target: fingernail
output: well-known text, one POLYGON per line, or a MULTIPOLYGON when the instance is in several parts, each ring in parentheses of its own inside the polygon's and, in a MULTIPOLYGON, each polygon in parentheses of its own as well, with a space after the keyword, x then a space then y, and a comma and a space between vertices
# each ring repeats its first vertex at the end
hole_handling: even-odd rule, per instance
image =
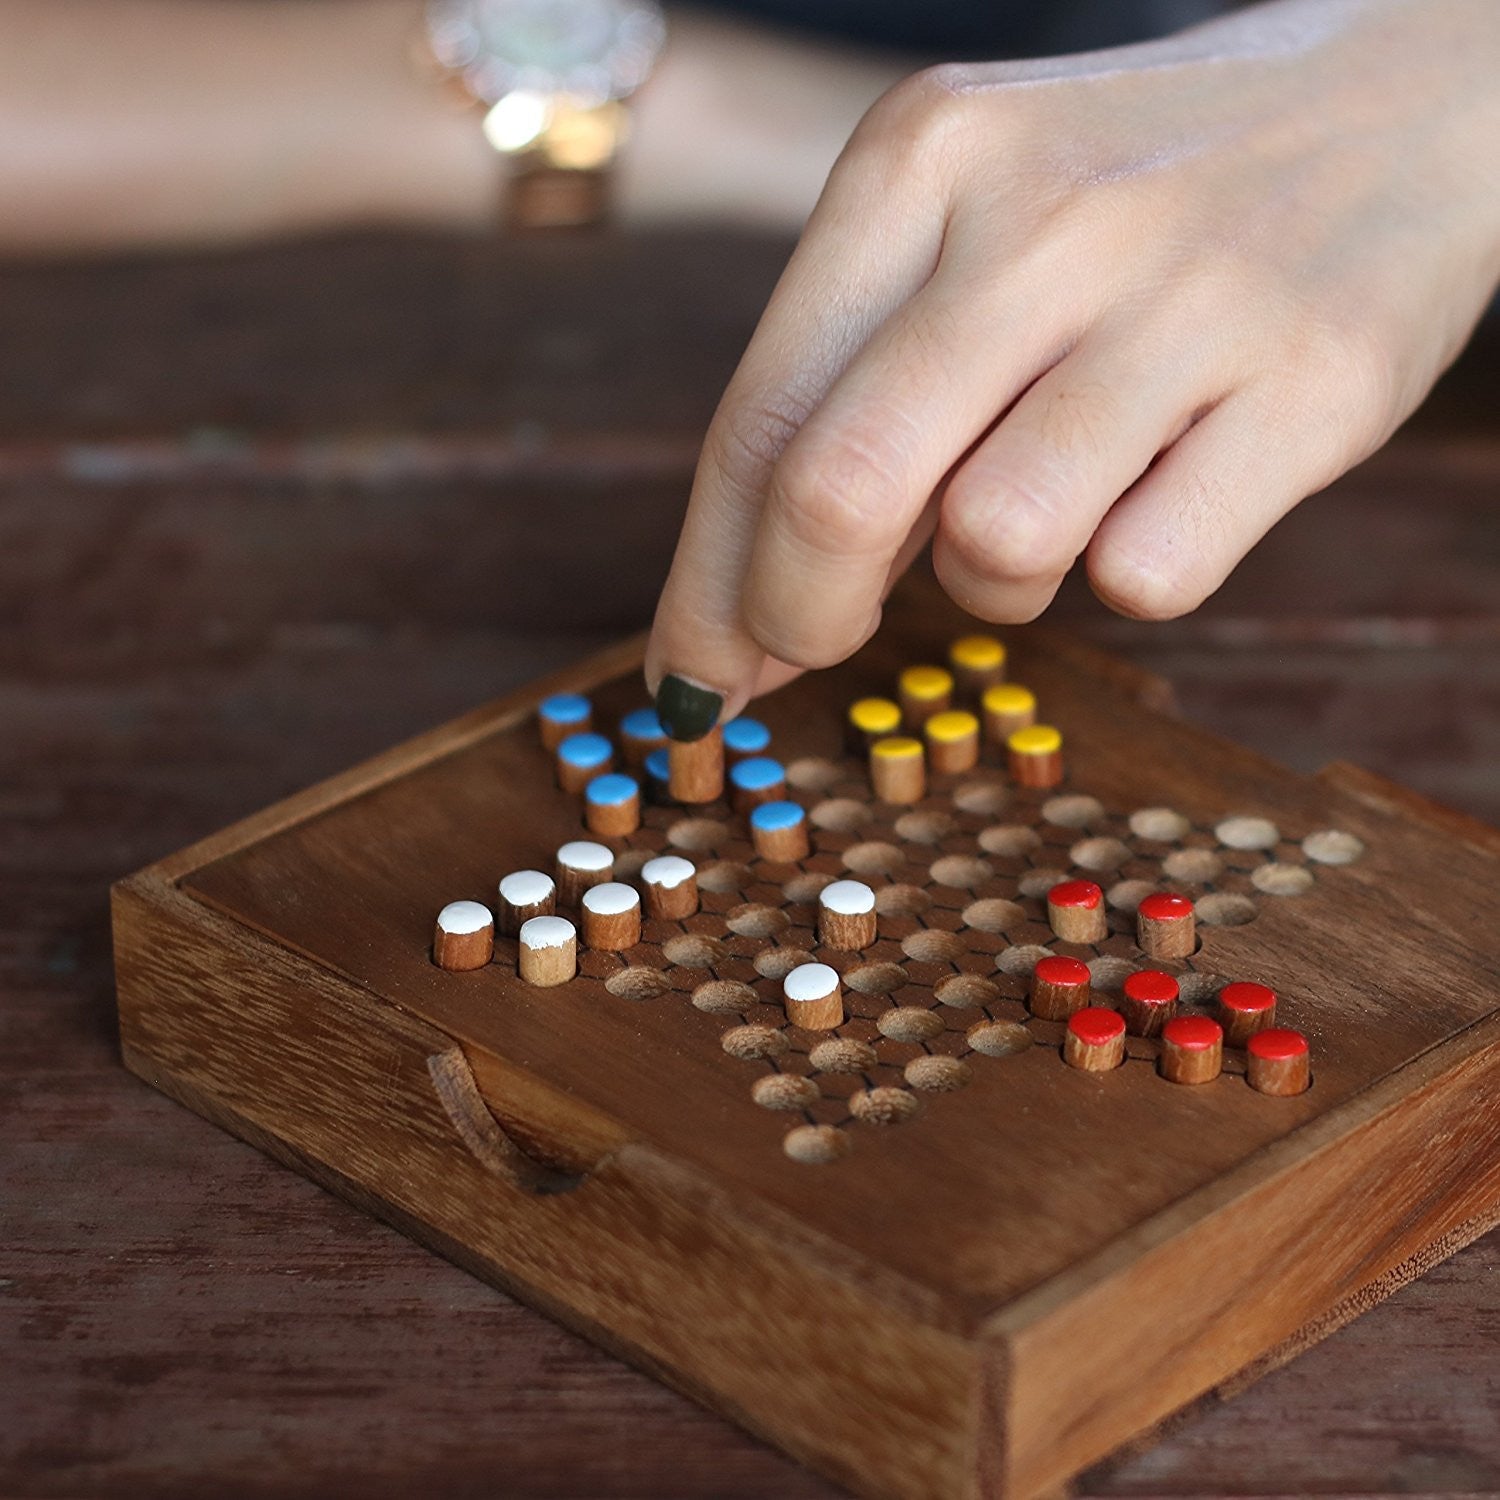
POLYGON ((723 707, 723 695, 674 674, 668 674, 661 681, 655 700, 656 712, 667 734, 677 741, 693 741, 706 735, 717 723, 723 707))

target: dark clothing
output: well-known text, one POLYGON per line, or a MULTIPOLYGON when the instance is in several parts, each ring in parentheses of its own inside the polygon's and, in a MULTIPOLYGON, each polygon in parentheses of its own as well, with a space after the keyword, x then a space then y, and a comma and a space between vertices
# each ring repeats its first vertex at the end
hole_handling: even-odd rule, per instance
POLYGON ((1049 55, 1114 46, 1165 35, 1233 8, 1223 0, 717 0, 717 7, 771 23, 869 44, 892 47, 939 60, 978 60, 1049 55))

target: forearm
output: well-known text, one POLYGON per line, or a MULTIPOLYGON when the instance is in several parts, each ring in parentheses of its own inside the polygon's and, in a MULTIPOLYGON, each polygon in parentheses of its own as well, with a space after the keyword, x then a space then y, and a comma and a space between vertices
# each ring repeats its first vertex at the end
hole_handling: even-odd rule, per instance
POLYGON ((355 222, 479 223, 493 210, 499 167, 471 117, 451 106, 442 90, 412 67, 409 44, 419 10, 415 0, 72 0, 0 0, 0 253, 51 252, 233 240, 355 222))

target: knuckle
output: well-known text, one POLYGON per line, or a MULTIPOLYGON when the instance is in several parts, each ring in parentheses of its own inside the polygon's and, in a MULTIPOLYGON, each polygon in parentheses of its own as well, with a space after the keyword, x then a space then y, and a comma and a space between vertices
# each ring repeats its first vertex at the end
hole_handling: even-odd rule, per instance
POLYGON ((1193 612, 1205 602, 1212 590, 1187 576, 1168 573, 1163 575, 1150 575, 1141 580, 1127 598, 1139 618, 1156 621, 1172 620, 1193 612))
POLYGON ((817 554, 856 555, 879 550, 889 545, 902 513, 901 475, 905 468, 904 444, 872 426, 846 429, 835 438, 791 446, 776 467, 771 482, 772 505, 778 523, 798 545, 817 554))
POLYGON ((1227 535, 1226 494, 1201 471, 1188 477, 1171 522, 1149 531, 1149 546, 1143 549, 1140 534, 1125 545, 1103 537, 1088 548, 1089 585, 1114 611, 1138 619, 1174 619, 1192 612, 1223 582, 1223 561, 1227 535))
POLYGON ((1401 374, 1388 344, 1365 323, 1328 332, 1320 339, 1314 366, 1315 377, 1343 415, 1348 429, 1344 435, 1354 445, 1384 438, 1394 426, 1401 412, 1401 374))
POLYGON ((704 462, 726 478, 748 490, 759 489, 798 431, 807 412, 793 400, 789 398, 782 401, 744 402, 726 406, 712 425, 704 446, 704 462))
POLYGON ((1065 491, 1037 478, 1000 480, 971 478, 961 471, 950 484, 944 510, 943 523, 947 541, 959 560, 976 576, 1002 582, 1061 576, 1074 562, 1078 551, 1061 496, 1065 491))
POLYGON ((998 624, 1022 624, 1037 618, 1046 608, 1061 581, 1061 576, 1020 582, 989 579, 975 575, 964 558, 956 553, 949 538, 940 532, 933 549, 933 568, 942 587, 965 611, 976 618, 998 624))
POLYGON ((955 65, 936 65, 911 74, 889 89, 866 113, 850 138, 846 156, 850 162, 875 164, 895 182, 902 173, 929 167, 947 156, 956 138, 962 134, 971 112, 958 84, 963 70, 955 65))
POLYGON ((1088 562, 1089 583, 1097 596, 1115 612, 1140 620, 1167 621, 1193 612, 1208 598, 1215 586, 1184 559, 1167 556, 1146 560, 1107 547, 1091 552, 1088 562))
POLYGON ((1354 316, 1338 326, 1324 318, 1306 317, 1298 324, 1285 365, 1291 376, 1278 379, 1268 370, 1260 383, 1261 400, 1269 407, 1268 420, 1294 436, 1306 454, 1310 489, 1321 488, 1383 443, 1415 402, 1408 390, 1408 373, 1402 370, 1387 340, 1366 322, 1354 316))
POLYGON ((1235 543, 1235 499, 1218 469, 1200 463, 1185 469, 1176 480, 1168 507, 1144 530, 1137 524, 1122 535, 1105 531, 1088 548, 1087 565, 1090 584, 1096 594, 1115 611, 1134 618, 1159 621, 1174 619, 1196 610, 1218 587, 1231 564, 1243 549, 1235 543))

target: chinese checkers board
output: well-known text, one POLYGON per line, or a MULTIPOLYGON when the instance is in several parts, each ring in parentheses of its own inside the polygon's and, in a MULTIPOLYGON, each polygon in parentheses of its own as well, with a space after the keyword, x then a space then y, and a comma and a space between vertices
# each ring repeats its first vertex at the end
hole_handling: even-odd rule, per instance
POLYGON ((850 662, 778 690, 692 774, 688 801, 652 740, 636 640, 449 724, 129 877, 113 896, 120 1021, 126 1064, 154 1086, 865 1496, 963 1498, 1041 1495, 1202 1395, 1291 1355, 1500 1221, 1500 835, 1348 766, 1301 777, 1172 718, 1163 685, 1069 640, 1030 626, 987 645, 929 582, 898 591, 880 634, 850 662))

